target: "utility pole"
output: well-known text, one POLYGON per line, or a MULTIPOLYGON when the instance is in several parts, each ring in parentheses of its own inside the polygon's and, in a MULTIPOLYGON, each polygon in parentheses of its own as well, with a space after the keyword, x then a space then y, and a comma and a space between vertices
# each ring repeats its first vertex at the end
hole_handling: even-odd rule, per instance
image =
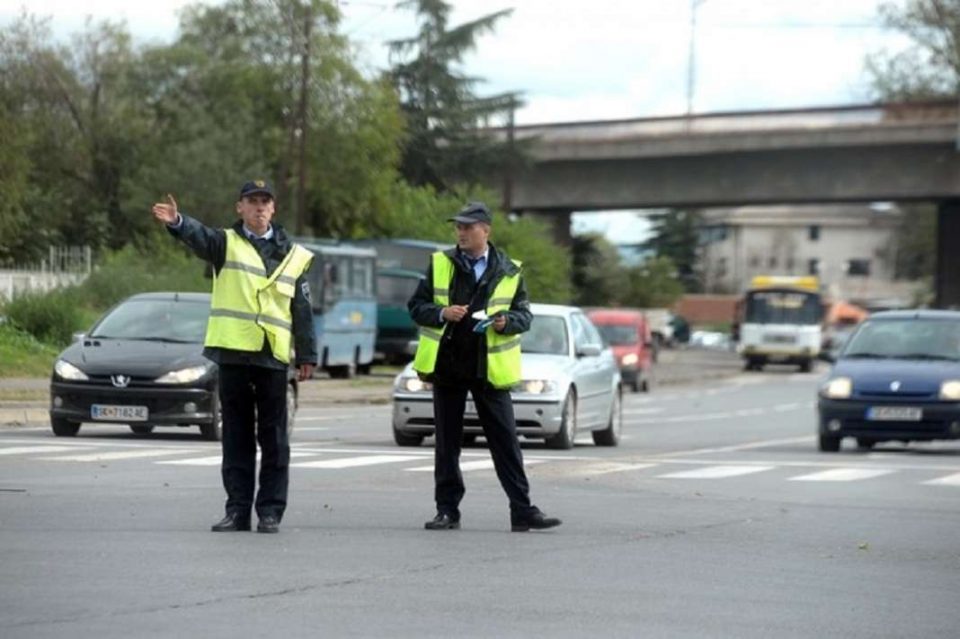
POLYGON ((696 25, 697 9, 707 0, 691 0, 690 7, 689 48, 688 55, 687 86, 686 97, 687 105, 686 112, 688 129, 693 112, 693 105, 695 85, 696 46, 695 48, 696 25))
POLYGON ((298 170, 298 184, 296 222, 296 235, 302 235, 304 231, 306 212, 306 160, 307 126, 307 114, 310 68, 310 51, 312 20, 310 4, 306 3, 305 9, 303 31, 304 44, 301 62, 301 76, 300 99, 298 119, 299 147, 298 170))
POLYGON ((512 212, 512 195, 514 178, 515 162, 515 118, 516 102, 513 96, 511 96, 509 106, 507 128, 507 156, 505 166, 503 193, 503 201, 502 208, 507 215, 512 212))

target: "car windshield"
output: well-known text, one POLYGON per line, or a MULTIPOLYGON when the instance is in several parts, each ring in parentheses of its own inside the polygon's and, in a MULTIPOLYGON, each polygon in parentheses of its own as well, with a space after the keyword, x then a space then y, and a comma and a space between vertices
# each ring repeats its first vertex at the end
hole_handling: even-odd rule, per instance
POLYGON ((820 296, 811 292, 795 290, 760 290, 747 293, 746 302, 745 323, 764 324, 791 324, 814 325, 819 323, 822 315, 820 296))
POLYGON ((532 323, 530 330, 522 335, 521 351, 527 353, 535 353, 565 355, 569 352, 566 325, 563 318, 555 316, 537 316, 532 323))
POLYGON ((902 319, 867 320, 849 340, 841 356, 845 358, 899 358, 903 359, 960 360, 960 321, 951 319, 902 318, 902 319))
POLYGON ((107 339, 121 339, 189 343, 203 343, 209 312, 209 303, 205 301, 190 300, 158 299, 137 299, 123 302, 111 311, 95 325, 90 334, 90 338, 107 339))
POLYGON ((630 325, 606 325, 593 322, 606 343, 613 346, 628 345, 635 345, 638 341, 638 332, 636 326, 630 325))

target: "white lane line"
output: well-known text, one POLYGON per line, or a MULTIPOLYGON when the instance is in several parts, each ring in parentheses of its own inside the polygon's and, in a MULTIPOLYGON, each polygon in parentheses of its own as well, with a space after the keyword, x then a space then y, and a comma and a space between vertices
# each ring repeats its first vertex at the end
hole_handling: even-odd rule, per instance
POLYGON ((299 416, 299 415, 295 417, 295 421, 299 424, 300 422, 319 421, 328 421, 337 418, 334 416, 299 416))
POLYGON ((654 457, 669 457, 685 455, 705 454, 730 452, 790 444, 805 443, 812 443, 815 439, 814 435, 794 438, 763 440, 730 446, 679 451, 657 455, 654 457))
POLYGON ((290 467, 320 469, 338 469, 409 461, 414 458, 408 455, 367 455, 369 456, 352 457, 326 460, 322 460, 306 462, 302 462, 290 465, 290 467))
POLYGON ((893 470, 881 469, 847 468, 838 468, 830 470, 822 471, 815 473, 788 478, 791 481, 833 481, 837 482, 848 481, 855 481, 877 477, 893 473, 893 470))
POLYGON ((635 409, 623 410, 622 413, 624 416, 641 415, 645 415, 661 413, 665 411, 665 408, 639 408, 635 409))
POLYGON ((322 431, 326 431, 330 430, 330 427, 323 427, 319 426, 309 427, 302 427, 298 425, 294 427, 294 432, 307 432, 322 431))
POLYGON ((937 485, 960 486, 960 472, 955 474, 949 475, 932 480, 921 482, 926 485, 937 485))
POLYGON ((661 478, 704 479, 712 479, 725 478, 750 474, 766 471, 775 468, 774 466, 766 466, 746 465, 742 466, 728 465, 722 466, 713 466, 687 471, 683 471, 661 475, 657 476, 661 478))
POLYGON ((766 410, 763 408, 752 408, 748 409, 740 409, 735 411, 735 415, 739 417, 743 417, 754 416, 765 414, 766 410))
POLYGON ((48 461, 89 462, 111 461, 118 460, 155 457, 170 455, 182 455, 191 451, 187 450, 162 449, 155 449, 151 450, 132 450, 94 453, 46 457, 36 458, 41 460, 48 461))
POLYGON ((640 470, 658 466, 658 464, 646 463, 624 463, 610 462, 608 463, 600 463, 588 466, 581 469, 576 469, 570 474, 585 475, 600 475, 640 470))
MULTIPOLYGON (((494 465, 492 460, 486 459, 460 463, 460 468, 461 472, 465 472, 485 470, 494 470, 494 465)), ((427 466, 421 466, 410 468, 405 468, 404 471, 415 472, 431 472, 435 469, 432 464, 427 466)), ((542 462, 544 460, 524 460, 524 466, 531 466, 542 462)))
POLYGON ((780 404, 773 407, 774 412, 787 412, 799 409, 803 406, 801 403, 787 403, 783 404, 780 404))
MULTIPOLYGON (((198 466, 219 466, 222 461, 222 455, 193 458, 178 460, 167 460, 155 462, 156 464, 175 465, 198 466)), ((305 453, 297 451, 291 451, 291 458, 313 456, 313 453, 305 453)), ((257 458, 259 462, 260 454, 258 450, 257 458)))
POLYGON ((24 446, 4 448, 0 448, 0 455, 12 455, 36 453, 38 452, 45 453, 49 452, 51 453, 72 450, 76 450, 71 446, 45 445, 41 446, 24 446))

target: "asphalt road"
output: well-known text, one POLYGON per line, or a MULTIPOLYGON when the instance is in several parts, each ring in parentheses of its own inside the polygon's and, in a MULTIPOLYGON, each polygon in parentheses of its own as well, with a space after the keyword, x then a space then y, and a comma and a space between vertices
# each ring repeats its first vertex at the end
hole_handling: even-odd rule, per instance
POLYGON ((466 495, 460 531, 427 532, 421 524, 432 516, 432 439, 420 448, 398 448, 391 443, 389 405, 337 404, 302 408, 295 434, 290 504, 280 535, 209 533, 222 511, 218 447, 189 430, 161 430, 146 439, 112 426, 85 427, 76 439, 55 439, 44 426, 0 429, 0 637, 232 637, 236 636, 487 637, 951 637, 960 629, 960 445, 946 443, 882 446, 868 454, 849 447, 834 456, 815 452, 813 403, 818 376, 783 369, 657 390, 625 398, 625 439, 617 449, 593 447, 588 436, 573 451, 552 451, 533 441, 523 444, 535 503, 566 522, 553 532, 510 533, 507 506, 482 443, 464 450, 466 495))

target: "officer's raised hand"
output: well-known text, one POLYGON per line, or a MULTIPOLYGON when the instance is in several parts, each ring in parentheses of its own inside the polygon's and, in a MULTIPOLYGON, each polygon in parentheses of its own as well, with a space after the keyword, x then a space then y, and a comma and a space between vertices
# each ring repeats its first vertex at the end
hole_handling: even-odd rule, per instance
POLYGON ((152 211, 155 218, 168 225, 177 223, 179 216, 177 204, 174 198, 170 193, 166 195, 167 202, 158 202, 153 205, 152 211))
POLYGON ((468 311, 468 305, 452 305, 443 308, 442 315, 444 320, 452 322, 460 322, 468 311))

